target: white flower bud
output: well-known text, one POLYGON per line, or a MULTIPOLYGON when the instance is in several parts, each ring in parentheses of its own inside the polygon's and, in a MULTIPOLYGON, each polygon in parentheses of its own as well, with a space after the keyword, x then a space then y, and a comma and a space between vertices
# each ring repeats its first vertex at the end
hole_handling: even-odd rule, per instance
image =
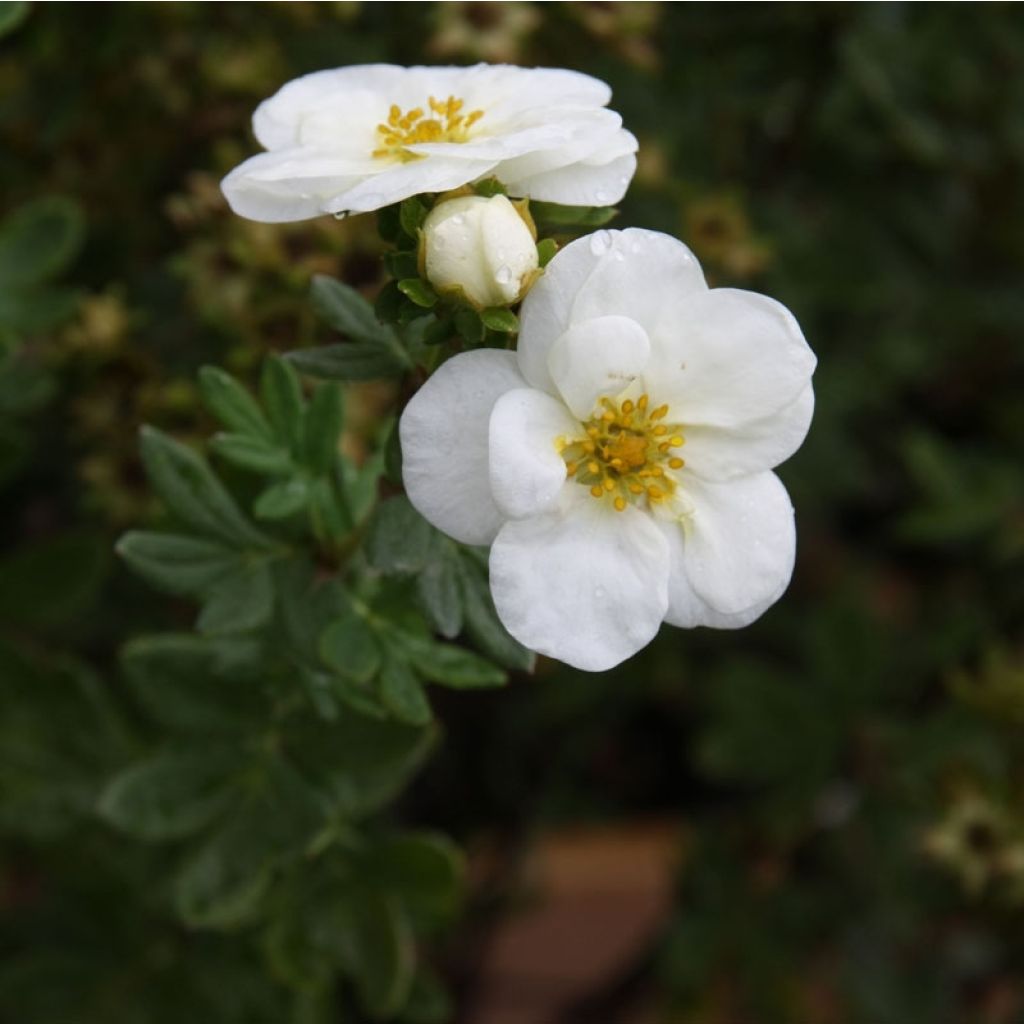
POLYGON ((460 293, 470 303, 479 308, 508 305, 519 300, 534 277, 538 267, 538 258, 534 236, 524 219, 505 195, 498 195, 488 198, 473 195, 444 201, 433 209, 423 224, 423 261, 426 277, 439 293, 460 293))

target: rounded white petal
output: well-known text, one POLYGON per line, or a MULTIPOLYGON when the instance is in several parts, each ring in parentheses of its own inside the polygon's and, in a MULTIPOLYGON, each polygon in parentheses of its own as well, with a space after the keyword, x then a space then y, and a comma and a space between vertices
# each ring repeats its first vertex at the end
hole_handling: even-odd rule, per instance
POLYGON ((644 371, 650 352, 650 344, 643 328, 633 320, 619 316, 606 316, 576 323, 555 342, 548 353, 548 371, 564 402, 579 420, 590 416, 598 399, 602 396, 619 394, 632 384, 644 371))
POLYGON ((554 506, 566 480, 566 465, 559 452, 558 439, 575 437, 582 433, 580 423, 571 417, 563 404, 545 393, 530 389, 522 388, 506 392, 495 404, 490 418, 489 435, 490 479, 492 495, 499 509, 508 517, 519 518, 537 514, 554 506))
POLYGON ((734 615, 776 599, 788 585, 795 559, 795 527, 792 505, 784 486, 774 473, 764 472, 723 483, 711 483, 686 473, 682 484, 693 509, 691 515, 682 521, 686 533, 683 556, 686 575, 696 594, 716 611, 725 615, 734 615))
POLYGON ((720 288, 690 295, 674 306, 672 316, 651 331, 652 350, 647 383, 661 401, 668 401, 684 423, 702 426, 735 427, 768 417, 793 403, 807 386, 817 362, 792 314, 781 304, 760 294, 736 289, 720 288))
POLYGON ((498 615, 510 633, 526 647, 581 669, 597 672, 611 668, 637 652, 655 637, 667 608, 668 549, 665 538, 649 516, 631 507, 620 513, 590 499, 579 487, 583 497, 568 501, 565 509, 504 524, 495 541, 490 554, 490 583, 498 615))
POLYGON ((702 626, 719 629, 740 629, 752 623, 774 604, 785 590, 788 580, 781 580, 776 592, 740 612, 728 613, 719 612, 696 593, 687 574, 684 560, 685 534, 682 524, 677 521, 660 521, 658 524, 668 542, 670 561, 668 588, 669 607, 664 620, 671 625, 684 628, 702 626))
POLYGON ((793 402, 768 416, 734 427, 694 426, 686 429, 685 459, 687 468, 701 478, 713 481, 723 481, 773 468, 789 458, 801 445, 807 434, 814 410, 814 387, 809 382, 793 402))
POLYGON ((489 480, 488 431, 490 415, 497 400, 507 391, 525 386, 512 354, 495 350, 479 350, 459 354, 440 366, 406 405, 399 424, 405 489, 412 504, 432 524, 455 539, 468 544, 482 545, 491 543, 505 518, 493 501, 489 480))
POLYGON ((521 311, 521 328, 518 346, 520 366, 524 376, 538 389, 555 391, 546 362, 552 345, 576 322, 603 316, 623 316, 634 320, 646 330, 653 346, 655 340, 652 333, 672 296, 687 296, 707 289, 697 260, 681 242, 664 234, 640 229, 618 231, 602 230, 574 241, 556 255, 524 301, 521 311))
MULTIPOLYGON (((636 157, 634 153, 628 153, 602 164, 578 162, 527 177, 520 177, 508 182, 509 194, 516 196, 528 196, 533 199, 573 206, 607 206, 617 203, 624 197, 636 169, 636 157)), ((494 174, 504 181, 507 174, 500 163, 495 169, 494 174)), ((627 132, 623 132, 623 136, 633 137, 627 132)))

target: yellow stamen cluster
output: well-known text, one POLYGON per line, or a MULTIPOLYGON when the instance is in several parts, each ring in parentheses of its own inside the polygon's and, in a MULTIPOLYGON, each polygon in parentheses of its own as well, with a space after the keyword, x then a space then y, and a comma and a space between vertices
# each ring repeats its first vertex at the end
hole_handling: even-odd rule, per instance
POLYGON ((671 496, 677 486, 674 476, 666 470, 679 470, 686 464, 674 451, 685 443, 680 425, 663 422, 669 411, 667 404, 650 410, 648 394, 643 394, 635 401, 628 399, 620 403, 610 398, 602 398, 590 419, 584 424, 585 436, 575 440, 561 440, 559 446, 569 477, 588 488, 595 499, 611 499, 615 510, 624 511, 628 504, 644 501, 658 503, 671 496))
POLYGON ((462 143, 468 141, 470 129, 484 116, 484 110, 476 110, 463 115, 464 100, 449 95, 448 100, 440 101, 431 96, 428 101, 429 115, 422 108, 416 107, 404 114, 397 104, 391 105, 387 122, 377 125, 377 132, 381 145, 371 153, 375 157, 392 157, 404 162, 419 159, 419 155, 408 151, 405 147, 418 143, 435 143, 439 142, 462 143))

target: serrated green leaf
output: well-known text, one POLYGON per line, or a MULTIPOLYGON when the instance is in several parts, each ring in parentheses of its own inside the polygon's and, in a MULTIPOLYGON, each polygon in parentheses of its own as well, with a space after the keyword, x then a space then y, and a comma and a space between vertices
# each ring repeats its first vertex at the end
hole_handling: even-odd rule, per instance
POLYGON ((409 361, 398 358, 393 350, 374 343, 352 342, 290 352, 286 358, 300 372, 316 379, 332 381, 355 381, 384 379, 401 376, 409 367, 409 361))
POLYGON ((275 436, 293 455, 301 456, 302 426, 304 406, 300 381, 291 363, 277 356, 270 356, 264 362, 260 384, 262 401, 275 436))
POLYGON ((380 505, 372 521, 366 544, 367 557, 372 565, 383 572, 398 573, 410 573, 419 571, 426 563, 429 554, 433 529, 403 494, 389 499, 380 505))
POLYGON ((439 296, 428 283, 417 277, 402 280, 398 282, 398 288, 403 294, 419 307, 429 309, 436 305, 439 296))
POLYGON ((27 203, 16 209, 0 223, 0 291, 8 292, 37 286, 53 277, 68 264, 80 248, 84 235, 84 219, 80 209, 72 200, 62 197, 46 197, 27 203))
POLYGON ((261 493, 254 503, 253 512, 258 519, 271 521, 289 518, 301 511, 307 506, 310 495, 310 486, 307 480, 301 477, 294 477, 271 486, 261 493))
POLYGON ((101 817, 123 831, 144 840, 167 840, 181 838, 194 833, 209 823, 227 807, 232 798, 230 774, 239 759, 237 751, 205 746, 166 750, 133 765, 113 778, 100 796, 97 809, 101 817))
POLYGON ((190 449, 152 427, 143 427, 141 443, 142 458, 152 485, 172 513, 184 523, 202 533, 220 538, 235 546, 269 547, 269 539, 250 524, 227 491, 212 472, 204 459, 190 449))
POLYGON ((216 367, 204 365, 199 372, 200 390, 204 403, 208 409, 229 431, 270 442, 274 440, 270 424, 252 395, 231 375, 216 367))
POLYGON ((428 724, 431 720, 430 706, 421 684, 406 662, 389 650, 384 660, 380 673, 378 682, 380 697, 384 705, 400 721, 419 726, 428 724))
POLYGON ((342 392, 338 386, 332 383, 324 383, 317 387, 307 408, 304 423, 304 461, 314 473, 325 474, 330 471, 338 454, 338 448, 343 427, 344 411, 342 392))
POLYGON ((270 619, 273 609, 273 591, 271 571, 266 561, 243 563, 215 583, 207 592, 196 626, 201 633, 215 635, 246 632, 262 626, 270 619))
POLYGON ((429 212, 425 204, 420 201, 418 197, 413 196, 403 201, 400 206, 400 221, 403 232, 411 239, 415 240, 429 212))
POLYGON ((239 551, 216 541, 184 535, 143 531, 131 531, 118 542, 117 552, 133 570, 137 572, 153 586, 168 593, 184 595, 198 593, 209 587, 238 565, 239 551))
POLYGON ((453 688, 482 688, 500 686, 506 682, 506 675, 504 671, 479 656, 452 644, 418 640, 414 643, 409 643, 406 649, 410 660, 420 674, 430 681, 453 688))
POLYGON ((320 640, 319 649, 324 662, 335 671, 348 678, 360 683, 368 682, 377 672, 381 663, 381 654, 375 635, 366 620, 352 609, 348 609, 325 630, 320 640))
POLYGON ((356 342, 367 342, 385 346, 393 342, 393 333, 379 321, 372 305, 357 291, 349 285, 324 275, 315 275, 311 285, 311 300, 315 312, 328 325, 356 342))
POLYGON ((505 307, 493 307, 481 311, 480 318, 484 326, 491 330, 503 333, 516 333, 519 329, 519 321, 515 314, 505 307))
POLYGON ((211 449, 219 456, 236 466, 266 475, 276 475, 289 472, 293 467, 291 456, 285 448, 274 442, 244 434, 234 433, 223 433, 214 436, 210 442, 211 449))

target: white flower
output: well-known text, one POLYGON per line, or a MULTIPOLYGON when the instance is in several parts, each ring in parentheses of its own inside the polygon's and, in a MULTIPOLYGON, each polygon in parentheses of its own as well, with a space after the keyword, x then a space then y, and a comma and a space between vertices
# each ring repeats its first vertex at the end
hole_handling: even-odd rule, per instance
POLYGON ((795 552, 794 514, 787 493, 771 469, 799 448, 812 418, 814 357, 793 317, 781 304, 755 293, 725 288, 709 290, 696 260, 683 243, 661 233, 632 229, 581 237, 558 254, 523 302, 518 352, 479 349, 458 355, 443 364, 406 406, 400 426, 406 490, 413 504, 432 524, 465 544, 490 545, 490 584, 498 613, 509 632, 526 646, 585 670, 606 670, 632 655, 654 638, 663 620, 678 626, 741 627, 753 621, 781 596, 791 576, 795 552))
POLYGON ((400 67, 388 65, 354 66, 313 73, 290 82, 258 107, 253 120, 254 134, 268 152, 250 158, 226 176, 221 187, 235 213, 265 222, 297 221, 322 214, 373 211, 417 194, 447 191, 487 176, 497 176, 512 195, 572 205, 609 205, 621 199, 635 170, 637 140, 621 127, 621 116, 605 108, 611 94, 607 84, 572 71, 481 65, 470 67, 400 67))
POLYGON ((423 257, 426 276, 438 292, 459 292, 479 309, 515 303, 538 268, 538 255, 534 235, 512 203, 503 194, 490 197, 466 196, 439 203, 425 219, 422 230, 423 257))

